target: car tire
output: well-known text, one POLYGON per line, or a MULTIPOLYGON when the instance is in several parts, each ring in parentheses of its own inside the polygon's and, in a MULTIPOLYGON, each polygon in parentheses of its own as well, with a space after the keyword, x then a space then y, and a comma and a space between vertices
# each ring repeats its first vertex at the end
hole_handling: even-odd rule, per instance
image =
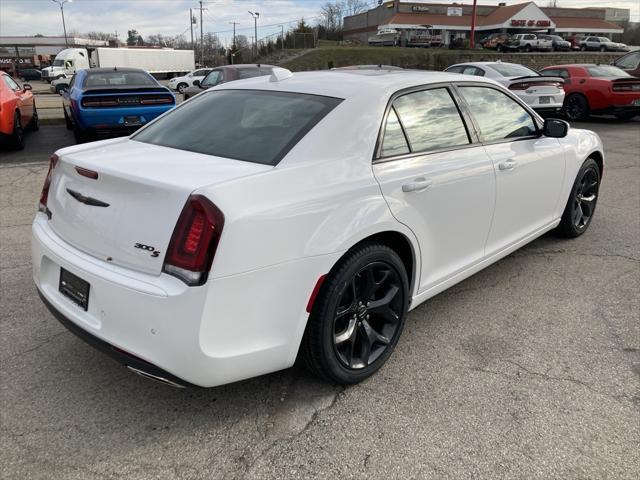
POLYGON ((188 86, 186 83, 179 83, 176 88, 179 93, 183 94, 185 89, 189 87, 188 86))
POLYGON ((56 86, 56 93, 59 94, 60 94, 66 90, 67 90, 68 86, 67 85, 59 84, 57 85, 56 86))
POLYGON ((496 48, 497 52, 503 53, 501 52, 503 52, 503 48, 501 44, 498 44, 496 48))
POLYGON ((65 123, 67 130, 73 130, 73 125, 66 111, 63 107, 63 111, 65 123))
POLYGON ((321 378, 343 385, 358 383, 375 373, 387 360, 393 352, 402 331, 407 314, 409 302, 409 283, 404 265, 397 253, 387 246, 377 243, 366 243, 352 249, 336 264, 323 283, 312 309, 303 338, 300 351, 302 360, 307 369, 321 378))
POLYGON ((589 117, 589 105, 587 99, 583 95, 574 93, 566 97, 563 106, 563 112, 566 118, 571 121, 579 121, 584 120, 589 117))
POLYGON ((601 46, 599 50, 601 51, 599 52, 606 52, 606 48, 605 46, 601 46))
POLYGON ((24 129, 22 125, 19 111, 16 111, 14 114, 13 128, 11 138, 11 144, 15 149, 20 150, 24 148, 24 129))
POLYGON ((580 50, 584 52, 585 50, 586 52, 586 45, 585 47, 584 45, 580 47, 580 50))
POLYGON ((574 238, 583 234, 589 226, 595 212, 599 190, 601 174, 598 164, 593 158, 588 158, 581 167, 577 175, 559 225, 555 230, 558 235, 567 238, 574 238))
POLYGON ((526 46, 525 44, 524 51, 527 52, 531 52, 532 50, 532 49, 531 45, 527 44, 526 46))
POLYGON ((34 107, 33 116, 31 121, 29 124, 29 130, 34 131, 34 132, 39 130, 39 118, 37 108, 34 101, 34 107))

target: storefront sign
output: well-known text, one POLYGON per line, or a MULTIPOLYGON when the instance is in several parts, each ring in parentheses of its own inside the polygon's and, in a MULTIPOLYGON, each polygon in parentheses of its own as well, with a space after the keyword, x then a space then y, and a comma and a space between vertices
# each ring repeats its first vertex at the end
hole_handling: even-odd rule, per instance
POLYGON ((551 20, 511 20, 511 26, 514 27, 551 27, 551 20))
POLYGON ((429 7, 427 6, 423 6, 416 5, 412 6, 412 12, 427 12, 429 11, 429 7))
POLYGON ((460 7, 448 7, 447 10, 447 16, 462 16, 463 14, 463 9, 460 7))

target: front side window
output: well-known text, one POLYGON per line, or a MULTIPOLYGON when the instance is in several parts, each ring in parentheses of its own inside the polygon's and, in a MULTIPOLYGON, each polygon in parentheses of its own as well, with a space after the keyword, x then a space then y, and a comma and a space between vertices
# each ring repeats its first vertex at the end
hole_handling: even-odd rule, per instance
POLYGON ((403 95, 396 99, 393 105, 404 128, 408 139, 411 152, 424 152, 466 145, 470 143, 466 129, 459 112, 451 96, 446 88, 436 88, 403 95))
POLYGON ((481 69, 473 66, 468 66, 463 69, 462 73, 468 75, 480 76, 484 76, 485 72, 481 69))
POLYGON ((640 61, 640 52, 635 52, 632 54, 626 55, 615 63, 617 67, 624 69, 631 70, 638 68, 640 61))
POLYGON ((479 127, 484 141, 490 142, 531 136, 537 134, 537 128, 530 114, 521 105, 504 93, 492 88, 475 86, 461 86, 460 91, 465 100, 479 127))
POLYGON ((4 80, 6 84, 11 90, 18 91, 20 90, 20 86, 9 76, 7 75, 3 75, 4 80))
POLYGON ((319 122, 343 100, 337 98, 306 94, 257 90, 214 90, 201 95, 173 110, 133 136, 133 140, 171 148, 274 166, 319 122))
POLYGON ((202 86, 211 87, 216 85, 221 82, 221 81, 223 77, 222 71, 218 70, 214 70, 209 74, 205 77, 201 83, 202 86))

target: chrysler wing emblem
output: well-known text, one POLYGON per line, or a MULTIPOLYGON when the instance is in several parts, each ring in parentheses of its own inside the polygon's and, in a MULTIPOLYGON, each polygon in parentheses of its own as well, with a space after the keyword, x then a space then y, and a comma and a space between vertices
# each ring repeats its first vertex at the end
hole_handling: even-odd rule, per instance
POLYGON ((87 205, 101 207, 108 207, 109 204, 94 198, 85 196, 78 192, 68 188, 66 190, 72 197, 78 201, 87 205))

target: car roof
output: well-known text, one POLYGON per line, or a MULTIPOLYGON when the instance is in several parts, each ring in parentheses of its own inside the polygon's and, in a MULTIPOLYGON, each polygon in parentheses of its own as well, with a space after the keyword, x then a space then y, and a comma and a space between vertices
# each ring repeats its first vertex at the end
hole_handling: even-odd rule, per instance
MULTIPOLYGON (((275 66, 267 64, 236 64, 232 65, 227 65, 221 66, 221 67, 229 69, 240 69, 261 68, 275 68, 275 66)), ((221 68, 219 67, 211 67, 214 68, 221 68)))
MULTIPOLYGON (((474 66, 488 66, 490 67, 496 65, 511 65, 524 66, 524 65, 519 64, 510 62, 500 62, 492 61, 494 62, 485 61, 482 61, 478 62, 467 62, 457 63, 451 66, 469 65, 474 66)), ((525 66, 526 69, 527 67, 525 66)))
MULTIPOLYGON (((346 99, 366 95, 389 95, 397 91, 412 87, 421 86, 443 82, 457 82, 464 81, 465 77, 454 73, 419 70, 387 70, 375 69, 369 70, 363 69, 357 70, 330 70, 306 72, 297 72, 284 80, 272 81, 269 75, 225 83, 210 89, 207 92, 225 89, 257 89, 312 94, 346 99)), ((473 77, 473 81, 497 85, 495 81, 478 77, 473 77)))
POLYGON ((573 67, 584 68, 588 67, 607 66, 612 66, 610 65, 586 64, 563 64, 561 65, 556 65, 543 67, 542 70, 557 68, 564 68, 573 67))

